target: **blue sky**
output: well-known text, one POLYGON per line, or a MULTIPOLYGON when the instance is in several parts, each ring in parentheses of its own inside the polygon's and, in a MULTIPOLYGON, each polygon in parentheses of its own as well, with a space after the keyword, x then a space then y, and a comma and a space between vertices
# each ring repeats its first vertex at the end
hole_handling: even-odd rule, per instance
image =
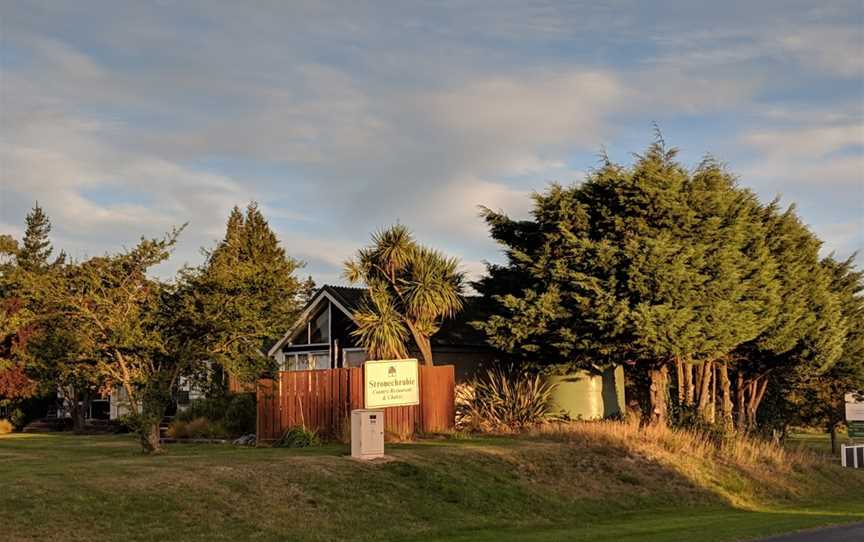
POLYGON ((846 256, 864 247, 864 5, 860 2, 528 2, 174 2, 0 2, 0 231, 21 236, 24 215, 37 199, 54 220, 54 242, 76 258, 98 255, 190 222, 172 259, 158 270, 165 277, 184 263, 198 264, 201 249, 221 237, 229 208, 257 200, 290 254, 307 262, 306 271, 319 282, 339 282, 340 263, 368 240, 371 231, 399 220, 412 228, 419 240, 460 257, 468 273, 482 273, 484 260, 501 260, 476 212, 478 204, 525 216, 532 192, 553 181, 579 182, 605 148, 613 160, 626 162, 651 141, 655 121, 688 166, 709 152, 722 160, 766 201, 781 194, 825 242, 825 250, 846 256))

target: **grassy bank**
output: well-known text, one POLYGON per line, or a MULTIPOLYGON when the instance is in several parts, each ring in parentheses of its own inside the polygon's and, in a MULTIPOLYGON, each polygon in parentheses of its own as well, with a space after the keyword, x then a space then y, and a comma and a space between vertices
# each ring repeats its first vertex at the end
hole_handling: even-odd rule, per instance
POLYGON ((279 540, 415 540, 679 540, 724 541, 864 519, 864 474, 838 468, 825 457, 807 450, 790 451, 755 443, 732 443, 719 447, 695 434, 664 430, 643 432, 623 424, 577 424, 526 437, 496 437, 459 440, 436 440, 388 446, 389 462, 363 465, 344 457, 344 446, 327 446, 311 450, 254 449, 215 445, 173 445, 163 457, 140 456, 133 439, 125 436, 11 435, 0 437, 0 538, 7 540, 163 540, 279 540))

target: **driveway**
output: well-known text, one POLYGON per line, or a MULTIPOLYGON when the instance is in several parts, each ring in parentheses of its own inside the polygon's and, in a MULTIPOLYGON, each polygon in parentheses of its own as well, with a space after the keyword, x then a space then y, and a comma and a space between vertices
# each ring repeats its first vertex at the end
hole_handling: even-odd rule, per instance
POLYGON ((860 542, 864 541, 864 523, 857 523, 843 526, 809 530, 791 534, 762 539, 758 542, 860 542))

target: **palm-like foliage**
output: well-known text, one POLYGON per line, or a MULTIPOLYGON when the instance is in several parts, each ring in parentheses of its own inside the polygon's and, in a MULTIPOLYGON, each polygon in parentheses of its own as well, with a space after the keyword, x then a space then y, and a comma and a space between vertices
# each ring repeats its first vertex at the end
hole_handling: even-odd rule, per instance
POLYGON ((552 394, 556 386, 547 382, 542 376, 514 371, 506 371, 499 368, 489 370, 481 377, 457 391, 457 424, 464 428, 488 431, 510 431, 522 429, 548 421, 554 418, 552 394))
POLYGON ((410 333, 427 366, 432 364, 430 337, 438 331, 443 319, 455 316, 462 308, 461 295, 464 283, 464 274, 458 270, 459 261, 440 252, 417 244, 406 226, 396 225, 373 235, 371 245, 358 251, 357 257, 346 262, 344 276, 352 283, 364 283, 369 289, 369 299, 354 315, 359 327, 355 333, 371 358, 385 359, 389 357, 401 358, 407 355, 406 341, 410 333))

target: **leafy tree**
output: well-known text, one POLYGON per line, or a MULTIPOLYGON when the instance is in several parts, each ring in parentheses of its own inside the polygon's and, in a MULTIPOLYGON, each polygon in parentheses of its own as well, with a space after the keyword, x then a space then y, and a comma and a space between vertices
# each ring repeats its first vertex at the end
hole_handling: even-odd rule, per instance
POLYGON ((823 427, 831 433, 833 450, 838 451, 837 429, 845 421, 845 393, 864 391, 864 295, 864 272, 854 268, 853 257, 841 262, 830 257, 823 260, 822 265, 830 279, 831 292, 837 297, 844 322, 845 335, 842 344, 842 351, 835 362, 827 369, 807 363, 799 364, 781 384, 786 393, 784 397, 784 420, 802 425, 823 427))
MULTIPOLYGON (((41 390, 38 382, 34 378, 33 359, 27 346, 47 333, 43 316, 42 291, 50 281, 54 270, 64 262, 66 256, 62 253, 52 264, 49 259, 53 249, 48 235, 51 229, 50 220, 38 204, 27 214, 25 235, 20 245, 9 235, 0 236, 0 379, 3 383, 0 390, 0 402, 8 406, 20 405, 24 400, 38 395, 41 390)), ((44 391, 54 393, 49 385, 44 391)))
POLYGON ((405 226, 396 225, 373 235, 371 246, 359 250, 355 258, 346 262, 344 274, 350 283, 364 283, 369 290, 369 299, 354 315, 358 325, 356 334, 372 359, 407 358, 406 340, 410 334, 426 365, 433 365, 430 339, 439 329, 443 319, 452 317, 462 309, 461 295, 465 277, 458 269, 458 260, 418 244, 405 226))
POLYGON ((181 282, 185 293, 177 309, 184 315, 186 326, 195 329, 194 339, 200 345, 199 350, 206 359, 216 362, 230 374, 249 381, 257 379, 263 371, 270 368, 271 361, 264 354, 266 345, 276 339, 286 326, 296 318, 308 293, 309 282, 301 284, 295 275, 303 263, 288 256, 256 204, 252 202, 244 212, 235 207, 228 218, 225 237, 210 251, 206 252, 206 262, 200 267, 181 271, 181 282))
POLYGON ((736 393, 737 427, 741 430, 756 428, 759 408, 768 393, 773 380, 775 390, 780 396, 772 398, 772 403, 782 399, 782 386, 796 373, 822 374, 836 362, 842 352, 846 333, 846 328, 839 300, 832 290, 832 274, 829 267, 822 266, 819 258, 820 240, 800 221, 793 206, 781 212, 776 201, 763 208, 763 222, 767 229, 766 239, 775 264, 780 271, 777 275, 779 297, 775 314, 761 334, 753 340, 742 344, 732 355, 737 372, 736 393))
POLYGON ((148 277, 147 272, 154 266, 166 260, 179 234, 179 229, 162 239, 142 239, 134 249, 112 255, 94 258, 79 264, 65 266, 65 281, 54 281, 46 290, 50 310, 56 315, 62 315, 75 325, 76 338, 87 345, 82 350, 92 357, 93 366, 101 380, 110 386, 120 386, 125 392, 131 422, 139 434, 143 449, 148 452, 160 451, 159 425, 179 378, 188 368, 189 359, 172 347, 170 326, 165 324, 163 299, 172 288, 148 277))
MULTIPOLYGON (((713 363, 727 355, 739 345, 758 336, 770 318, 776 291, 769 253, 763 242, 758 203, 752 193, 737 187, 735 178, 709 158, 690 173, 675 161, 676 152, 658 139, 629 169, 607 161, 582 184, 569 187, 554 185, 544 194, 535 194, 532 221, 514 221, 501 213, 483 210, 493 237, 505 247, 509 265, 489 267, 489 277, 477 285, 492 307, 492 315, 477 325, 486 332, 490 343, 529 363, 542 366, 589 367, 630 360, 650 374, 651 420, 664 423, 667 418, 668 367, 673 361, 683 359, 708 366, 702 373, 713 374, 713 363)), ((700 410, 704 413, 711 404, 703 377, 700 410)))
POLYGON ((17 294, 17 265, 18 243, 10 235, 0 235, 0 371, 10 362, 18 331, 22 328, 25 317, 23 313, 23 303, 17 294))
POLYGON ((0 282, 0 295, 6 308, 15 311, 4 310, 0 319, 7 323, 5 347, 0 356, 8 360, 18 377, 7 381, 22 384, 30 397, 40 393, 53 396, 60 390, 73 420, 75 429, 81 429, 89 397, 96 392, 97 383, 94 378, 84 378, 86 365, 79 363, 80 351, 77 347, 80 335, 70 320, 64 314, 52 312, 46 292, 65 286, 65 255, 62 251, 54 261, 49 261, 54 249, 48 236, 51 230, 50 220, 37 203, 26 218, 25 235, 20 245, 10 238, 6 239, 0 282))

